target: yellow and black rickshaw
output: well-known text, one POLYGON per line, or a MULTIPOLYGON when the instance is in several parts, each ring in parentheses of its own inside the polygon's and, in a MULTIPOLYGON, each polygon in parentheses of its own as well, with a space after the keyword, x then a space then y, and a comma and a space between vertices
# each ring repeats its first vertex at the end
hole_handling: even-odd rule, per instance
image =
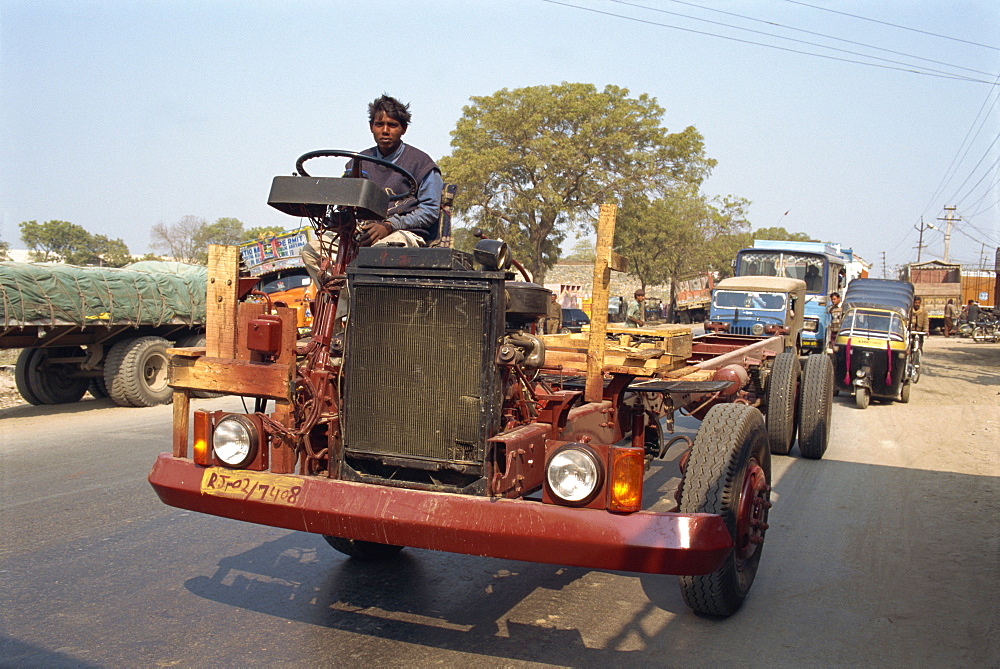
POLYGON ((853 392, 857 408, 867 408, 872 397, 899 401, 905 403, 909 401, 910 387, 918 378, 917 366, 913 364, 914 351, 920 344, 920 338, 911 336, 908 325, 914 292, 912 283, 880 279, 858 278, 849 284, 843 300, 843 317, 834 352, 836 389, 853 392))

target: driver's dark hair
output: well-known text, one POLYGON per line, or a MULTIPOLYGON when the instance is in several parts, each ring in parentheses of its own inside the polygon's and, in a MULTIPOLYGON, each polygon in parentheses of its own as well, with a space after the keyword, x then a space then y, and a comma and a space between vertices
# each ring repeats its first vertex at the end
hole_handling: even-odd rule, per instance
POLYGON ((392 97, 383 94, 383 95, 368 105, 369 115, 369 125, 373 124, 375 119, 381 112, 400 123, 405 130, 412 119, 409 110, 409 104, 404 104, 392 97))

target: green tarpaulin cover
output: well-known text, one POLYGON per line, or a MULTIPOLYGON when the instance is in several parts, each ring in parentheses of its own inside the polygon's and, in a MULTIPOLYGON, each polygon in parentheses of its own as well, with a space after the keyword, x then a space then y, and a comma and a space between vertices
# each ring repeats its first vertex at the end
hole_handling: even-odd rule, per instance
POLYGON ((47 263, 0 262, 0 308, 4 327, 39 325, 151 325, 174 324, 202 325, 205 319, 207 267, 174 262, 141 261, 120 269, 114 268, 84 267, 47 263))

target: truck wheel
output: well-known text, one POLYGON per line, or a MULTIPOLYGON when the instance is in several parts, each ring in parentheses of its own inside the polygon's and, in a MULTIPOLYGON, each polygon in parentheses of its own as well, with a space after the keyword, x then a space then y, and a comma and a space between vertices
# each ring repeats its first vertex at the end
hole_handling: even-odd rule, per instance
POLYGON ((864 410, 869 406, 871 395, 870 397, 870 392, 867 388, 859 387, 855 391, 855 403, 857 408, 864 410))
POLYGON ((15 365, 15 381, 18 391, 24 400, 33 405, 40 405, 45 404, 38 396, 29 377, 29 369, 33 363, 33 359, 40 351, 40 349, 34 348, 24 348, 20 353, 15 365))
POLYGON ((121 341, 112 346, 106 359, 104 371, 108 394, 115 403, 121 406, 151 406, 169 403, 172 398, 172 390, 168 384, 168 359, 166 351, 170 344, 166 339, 154 336, 146 336, 121 341))
POLYGON ((822 354, 808 356, 804 366, 800 407, 799 448, 804 458, 821 459, 828 445, 832 405, 834 378, 833 366, 829 356, 822 354))
POLYGON ((94 377, 96 378, 91 378, 88 386, 88 390, 95 399, 104 399, 108 397, 107 387, 103 377, 94 377))
POLYGON ((51 405, 77 402, 83 397, 89 383, 88 379, 76 375, 79 369, 71 363, 49 363, 50 360, 61 358, 81 358, 84 354, 79 347, 29 348, 30 354, 22 353, 19 357, 15 371, 15 380, 23 397, 31 403, 51 405), (35 401, 24 395, 26 391, 35 401))
POLYGON ((336 550, 351 557, 365 561, 379 561, 389 559, 398 554, 404 548, 401 546, 349 539, 327 535, 323 535, 324 539, 336 550))
POLYGON ((783 455, 789 453, 795 438, 800 370, 797 353, 792 349, 787 349, 775 357, 768 383, 766 421, 771 453, 783 455))
POLYGON ((683 491, 680 503, 680 513, 707 513, 721 515, 733 539, 734 547, 722 566, 712 574, 679 577, 680 587, 685 601, 696 612, 721 616, 731 615, 739 608, 751 588, 760 560, 767 524, 770 487, 770 453, 768 449, 768 436, 762 415, 756 408, 739 404, 722 404, 712 408, 703 421, 693 445, 683 480, 683 491))

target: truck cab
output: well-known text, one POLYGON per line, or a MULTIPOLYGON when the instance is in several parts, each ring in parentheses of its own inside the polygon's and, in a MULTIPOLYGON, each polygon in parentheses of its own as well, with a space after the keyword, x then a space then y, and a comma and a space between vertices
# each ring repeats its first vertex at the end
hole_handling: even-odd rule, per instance
POLYGON ((785 335, 786 347, 801 348, 801 334, 803 326, 806 284, 803 280, 769 276, 739 276, 725 279, 717 283, 713 291, 707 330, 732 334, 760 336, 785 335))

